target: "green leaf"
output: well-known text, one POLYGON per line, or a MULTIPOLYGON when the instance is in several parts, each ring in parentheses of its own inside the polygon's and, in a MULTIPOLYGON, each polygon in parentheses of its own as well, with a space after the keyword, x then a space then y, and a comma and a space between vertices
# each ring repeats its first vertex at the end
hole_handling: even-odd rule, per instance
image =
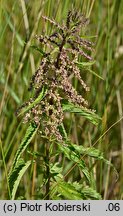
POLYGON ((57 174, 62 172, 63 168, 60 166, 59 162, 54 163, 56 164, 52 164, 51 162, 50 167, 50 173, 54 173, 57 174))
POLYGON ((11 195, 11 198, 12 200, 15 199, 15 196, 20 182, 24 174, 28 168, 31 164, 31 160, 30 160, 25 163, 22 158, 21 160, 20 158, 20 161, 19 159, 16 165, 12 171, 10 176, 9 177, 9 183, 11 195))
POLYGON ((63 111, 66 112, 76 113, 80 115, 85 117, 86 118, 91 122, 96 125, 98 125, 98 124, 101 119, 98 115, 88 109, 83 108, 76 106, 73 104, 67 101, 63 100, 62 105, 63 111))
POLYGON ((59 162, 54 163, 56 164, 52 164, 51 162, 50 166, 50 170, 51 176, 52 177, 56 180, 61 179, 63 179, 63 175, 61 174, 63 170, 63 166, 62 168, 60 164, 59 163, 59 162))
POLYGON ((65 128, 64 129, 64 124, 63 123, 59 126, 59 130, 62 136, 65 140, 68 140, 67 134, 65 128))
POLYGON ((10 189, 11 193, 12 192, 13 184, 14 181, 15 183, 18 173, 24 165, 25 163, 23 159, 21 157, 16 164, 15 168, 14 166, 9 176, 8 177, 10 189))
POLYGON ((105 80, 103 78, 92 70, 88 68, 87 69, 88 71, 99 78, 103 80, 105 80))
POLYGON ((86 178, 89 183, 91 183, 91 178, 87 167, 84 161, 81 157, 79 153, 78 155, 78 151, 77 153, 75 152, 73 146, 72 149, 69 145, 69 142, 66 131, 65 130, 63 123, 62 126, 61 124, 59 128, 60 132, 61 132, 66 144, 64 145, 60 145, 62 144, 57 143, 61 153, 62 151, 66 157, 71 161, 74 161, 82 170, 82 171, 86 178))
POLYGON ((83 200, 83 195, 77 191, 75 187, 74 188, 73 184, 62 181, 59 181, 57 187, 58 192, 63 196, 64 196, 64 199, 66 199, 66 198, 70 200, 83 200))
POLYGON ((47 88, 46 90, 44 86, 42 89, 42 90, 39 95, 35 100, 36 101, 34 101, 30 104, 29 105, 22 108, 21 107, 21 112, 19 112, 18 116, 19 116, 23 114, 28 111, 41 101, 45 96, 47 92, 47 88))
MULTIPOLYGON (((50 187, 50 198, 54 200, 58 199, 59 198, 60 200, 60 196, 56 193, 58 193, 58 190, 57 185, 58 187, 57 181, 53 181, 50 187)), ((59 182, 61 179, 58 179, 59 182)))
POLYGON ((74 62, 80 67, 85 67, 90 66, 94 64, 95 64, 96 61, 92 61, 88 62, 74 62))
POLYGON ((81 38, 84 39, 88 39, 97 38, 99 36, 95 35, 89 35, 91 36, 85 35, 81 35, 81 38))
POLYGON ((74 147, 74 151, 79 153, 80 154, 86 155, 92 157, 96 158, 97 159, 104 160, 103 154, 104 153, 100 152, 101 151, 93 147, 90 147, 86 148, 81 145, 78 145, 70 143, 70 145, 73 149, 74 147))
POLYGON ((88 187, 83 187, 81 191, 84 195, 86 199, 90 199, 101 200, 102 199, 101 195, 97 192, 95 192, 97 191, 92 188, 88 187))
POLYGON ((91 73, 101 79, 104 80, 102 77, 92 70, 91 71, 90 66, 94 64, 95 62, 96 61, 92 61, 90 62, 75 62, 79 68, 85 68, 86 69, 91 73))
POLYGON ((78 183, 78 182, 74 182, 72 183, 76 189, 77 190, 83 194, 84 199, 92 199, 101 200, 102 199, 101 196, 97 191, 90 187, 84 185, 84 186, 78 183))
POLYGON ((46 54, 44 51, 35 45, 33 45, 29 46, 33 49, 35 49, 37 51, 43 56, 46 54))
POLYGON ((64 154, 69 160, 74 162, 77 163, 77 164, 81 169, 86 178, 86 181, 87 179, 88 183, 91 183, 91 179, 90 174, 86 165, 84 161, 81 157, 80 154, 79 154, 74 151, 74 147, 73 149, 71 148, 67 145, 63 146, 65 145, 58 144, 58 145, 60 152, 63 152, 64 154))
POLYGON ((13 164, 11 170, 14 168, 19 159, 21 155, 25 150, 29 144, 36 133, 38 128, 38 126, 34 123, 30 123, 29 127, 27 128, 26 133, 23 139, 22 140, 22 141, 19 147, 15 156, 13 164))
POLYGON ((77 145, 75 144, 69 143, 69 148, 71 149, 72 147, 73 151, 74 151, 78 154, 79 154, 92 157, 98 159, 96 160, 101 160, 106 164, 112 167, 116 174, 117 177, 118 175, 116 168, 114 166, 109 160, 105 159, 103 153, 99 150, 93 147, 90 147, 86 148, 81 145, 77 145))
POLYGON ((51 196, 54 200, 54 196, 55 197, 57 192, 60 193, 60 194, 56 196, 61 198, 61 194, 64 198, 64 199, 77 200, 81 200, 79 199, 84 200, 91 199, 100 200, 102 199, 101 195, 95 190, 92 188, 84 185, 77 182, 66 182, 61 179, 62 180, 58 180, 57 183, 54 184, 52 190, 50 191, 54 191, 53 192, 51 196))

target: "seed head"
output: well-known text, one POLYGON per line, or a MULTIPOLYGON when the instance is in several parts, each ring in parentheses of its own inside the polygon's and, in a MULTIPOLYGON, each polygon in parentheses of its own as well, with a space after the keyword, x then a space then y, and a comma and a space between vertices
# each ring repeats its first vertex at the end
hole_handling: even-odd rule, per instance
POLYGON ((45 136, 50 137, 55 137, 57 140, 62 141, 62 137, 57 127, 62 123, 64 117, 62 107, 62 99, 66 99, 71 102, 80 107, 87 107, 88 103, 74 88, 70 80, 70 76, 71 74, 77 78, 86 92, 89 88, 81 77, 81 73, 79 69, 76 64, 80 55, 89 61, 93 59, 89 54, 92 50, 93 43, 87 40, 81 38, 80 33, 81 29, 88 23, 88 19, 87 19, 82 15, 77 12, 69 11, 66 20, 66 24, 62 26, 49 18, 44 16, 42 16, 43 19, 50 22, 54 27, 54 31, 50 36, 44 35, 36 36, 39 42, 47 47, 41 60, 39 67, 34 74, 31 79, 29 90, 34 89, 35 94, 33 98, 23 106, 27 105, 34 102, 42 90, 44 86, 48 90, 44 98, 37 104, 32 107, 26 114, 24 118, 24 122, 30 121, 34 121, 36 124, 40 125, 40 129, 45 136))

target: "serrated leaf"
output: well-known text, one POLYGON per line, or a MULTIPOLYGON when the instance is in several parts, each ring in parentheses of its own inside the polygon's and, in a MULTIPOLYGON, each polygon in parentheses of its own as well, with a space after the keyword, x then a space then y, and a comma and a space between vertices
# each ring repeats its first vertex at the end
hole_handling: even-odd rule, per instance
POLYGON ((117 171, 114 166, 109 160, 105 159, 103 153, 99 150, 93 147, 90 147, 86 148, 81 145, 77 145, 75 144, 69 143, 69 147, 71 149, 72 147, 72 150, 79 154, 86 155, 84 156, 88 156, 98 159, 96 160, 101 160, 106 164, 112 167, 116 174, 117 177, 118 175, 117 171))
POLYGON ((50 169, 51 177, 55 179, 57 181, 59 179, 63 179, 63 175, 60 173, 62 173, 63 167, 62 168, 60 164, 59 163, 59 162, 54 163, 56 164, 50 164, 50 169))
POLYGON ((70 146, 75 149, 73 150, 77 152, 80 154, 86 155, 89 156, 102 160, 104 159, 103 154, 104 153, 100 152, 101 151, 93 147, 90 147, 86 148, 81 145, 77 145, 70 143, 70 146))
POLYGON ((34 101, 30 104, 29 105, 22 108, 21 111, 22 112, 19 112, 18 116, 22 115, 23 114, 28 111, 41 101, 45 96, 47 92, 47 88, 46 90, 44 86, 42 89, 42 90, 39 95, 35 100, 36 101, 34 101))
MULTIPOLYGON (((69 145, 66 145, 65 146, 58 143, 57 143, 59 148, 61 152, 63 152, 68 159, 75 162, 82 169, 82 171, 86 178, 89 183, 91 182, 91 178, 87 167, 84 161, 80 156, 80 153, 79 155, 77 151, 77 154, 74 150, 74 148, 70 148, 69 145)), ((62 132, 62 136, 63 136, 66 143, 67 144, 69 143, 69 141, 67 137, 67 133, 66 132, 63 123, 61 126, 60 124, 59 130, 60 128, 60 132, 62 132)))
MULTIPOLYGON (((95 190, 93 188, 86 186, 84 186, 77 182, 66 182, 61 179, 62 180, 56 181, 58 182, 51 186, 53 187, 51 191, 54 190, 54 194, 53 192, 51 196, 54 200, 54 195, 55 197, 57 192, 61 194, 60 195, 64 196, 64 199, 77 200, 81 200, 79 199, 84 200, 91 199, 100 200, 102 199, 101 195, 95 190)), ((58 198, 58 195, 57 196, 58 198)))
POLYGON ((13 164, 11 170, 14 168, 21 155, 25 150, 29 144, 36 133, 38 128, 38 126, 34 123, 30 123, 29 127, 27 128, 26 133, 23 139, 22 140, 22 141, 19 147, 15 156, 13 164))
POLYGON ((92 199, 101 200, 102 199, 101 196, 97 191, 90 187, 84 185, 84 186, 78 183, 78 182, 74 182, 72 183, 76 189, 77 190, 83 194, 84 199, 92 199))
POLYGON ((60 166, 59 162, 54 163, 56 164, 50 164, 50 173, 56 173, 57 174, 62 172, 63 168, 60 166))
POLYGON ((87 187, 83 187, 81 191, 84 195, 86 199, 90 199, 101 200, 102 198, 100 194, 95 190, 93 188, 87 187))
POLYGON ((31 164, 31 160, 26 162, 25 164, 23 160, 18 160, 18 162, 11 173, 11 175, 9 177, 9 182, 11 194, 11 198, 12 200, 15 199, 16 191, 17 193, 18 186, 24 174, 28 168, 31 164))
POLYGON ((11 192, 13 187, 13 181, 14 183, 16 179, 18 174, 19 170, 21 170, 21 169, 24 165, 25 163, 23 159, 21 157, 16 164, 16 165, 12 170, 8 177, 10 189, 11 192))
POLYGON ((76 113, 80 115, 85 117, 86 118, 91 122, 96 125, 98 125, 98 124, 101 119, 98 115, 88 109, 83 108, 76 106, 73 104, 67 101, 63 100, 62 105, 63 111, 66 112, 76 113))
POLYGON ((86 178, 86 180, 90 183, 91 181, 90 174, 86 165, 84 161, 80 156, 81 155, 75 152, 73 151, 75 150, 70 149, 69 146, 65 145, 67 146, 64 146, 60 144, 58 144, 58 146, 60 150, 60 152, 63 152, 64 154, 70 161, 74 161, 81 169, 86 178))
POLYGON ((64 182, 65 181, 59 181, 57 187, 58 192, 63 196, 64 196, 65 200, 67 197, 67 199, 72 200, 83 200, 83 195, 76 190, 76 189, 72 184, 64 182))

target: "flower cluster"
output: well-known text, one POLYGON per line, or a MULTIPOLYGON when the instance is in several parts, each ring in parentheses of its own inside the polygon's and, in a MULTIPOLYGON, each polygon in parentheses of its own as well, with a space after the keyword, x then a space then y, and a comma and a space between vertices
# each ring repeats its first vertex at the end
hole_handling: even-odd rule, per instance
POLYGON ((85 26, 89 21, 82 15, 76 12, 69 11, 67 17, 65 25, 61 26, 54 21, 44 16, 42 17, 49 22, 54 25, 55 31, 49 36, 45 36, 41 35, 36 37, 41 44, 45 45, 46 48, 46 52, 42 58, 41 62, 39 67, 35 73, 32 77, 29 88, 30 90, 33 88, 35 92, 35 96, 31 100, 24 105, 35 102, 34 101, 42 90, 44 85, 47 90, 47 92, 43 100, 42 100, 27 112, 24 118, 24 122, 33 120, 37 124, 41 126, 41 131, 47 136, 56 137, 60 141, 63 139, 57 127, 62 123, 63 119, 62 100, 64 98, 78 106, 82 107, 86 107, 88 103, 74 88, 70 80, 70 75, 73 74, 80 82, 85 91, 88 91, 89 89, 86 84, 81 78, 80 71, 76 64, 79 54, 88 60, 92 60, 91 56, 87 53, 93 50, 92 49, 93 43, 84 39, 79 36, 81 28, 85 26))

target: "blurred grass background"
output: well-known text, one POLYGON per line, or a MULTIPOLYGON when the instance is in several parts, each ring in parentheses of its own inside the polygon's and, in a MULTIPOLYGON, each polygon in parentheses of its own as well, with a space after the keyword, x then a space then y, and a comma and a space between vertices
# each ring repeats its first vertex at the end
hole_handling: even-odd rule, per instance
MULTIPOLYGON (((96 62, 90 69, 90 71, 82 71, 82 77, 90 87, 91 91, 86 96, 89 102, 91 108, 96 109, 96 113, 103 119, 98 126, 94 126, 85 119, 77 116, 71 115, 71 119, 66 117, 65 123, 66 127, 70 132, 72 141, 87 147, 92 145, 100 138, 94 146, 104 152, 105 157, 113 163, 119 173, 119 177, 117 181, 114 171, 109 167, 103 164, 97 163, 93 166, 96 187, 104 199, 123 199, 123 122, 122 118, 123 114, 123 29, 123 0, 57 0, 24 0, 1 0, 0 3, 0 153, 0 199, 7 199, 7 179, 6 177, 12 163, 15 154, 21 140, 24 135, 27 126, 22 123, 21 118, 16 118, 15 113, 16 109, 31 96, 28 90, 30 78, 38 66, 41 58, 39 53, 30 46, 37 43, 34 37, 43 33, 48 34, 52 31, 52 27, 40 17, 45 15, 61 23, 66 17, 68 11, 72 8, 79 10, 90 19, 90 23, 87 28, 86 35, 90 40, 95 42, 95 50, 92 54, 96 62), (103 78, 101 79, 91 73, 91 70, 103 78), (104 136, 101 135, 108 131, 104 136)), ((24 176, 20 186, 20 194, 24 194, 26 199, 32 199, 32 194, 36 193, 36 188, 43 184, 43 177, 41 173, 36 179, 36 172, 38 172, 36 163, 28 173, 24 176)), ((36 151, 43 148, 37 138, 31 144, 30 149, 36 151)), ((67 180, 72 179, 74 174, 77 180, 78 173, 73 170, 68 176, 67 180)), ((75 87, 81 91, 79 84, 75 81, 75 87)), ((72 164, 69 163, 64 172, 67 172, 72 164)), ((27 158, 33 156, 28 153, 24 154, 27 158)), ((91 163, 91 161, 86 162, 91 163)))

